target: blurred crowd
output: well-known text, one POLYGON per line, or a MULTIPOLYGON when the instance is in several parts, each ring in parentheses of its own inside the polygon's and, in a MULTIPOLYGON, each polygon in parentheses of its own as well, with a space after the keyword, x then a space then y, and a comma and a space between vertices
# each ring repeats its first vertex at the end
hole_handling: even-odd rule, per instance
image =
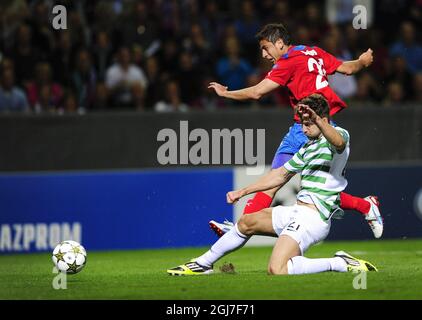
POLYGON ((336 93, 349 103, 375 104, 381 106, 399 106, 405 103, 422 103, 422 0, 368 0, 364 1, 344 0, 309 1, 263 0, 206 0, 71 0, 67 1, 39 0, 1 0, 0 5, 0 111, 45 112, 71 113, 101 110, 153 110, 157 112, 218 109, 235 106, 241 108, 278 108, 289 107, 286 92, 282 89, 257 101, 242 104, 218 97, 207 86, 210 81, 218 81, 233 90, 259 83, 272 66, 261 57, 255 35, 265 23, 284 23, 290 31, 294 44, 317 45, 343 60, 355 59, 368 48, 374 49, 375 62, 370 68, 354 76, 332 75, 329 80, 336 93), (354 29, 352 23, 354 2, 365 3, 368 10, 368 29, 354 29), (67 30, 54 30, 52 8, 57 4, 64 5, 67 10, 67 30))

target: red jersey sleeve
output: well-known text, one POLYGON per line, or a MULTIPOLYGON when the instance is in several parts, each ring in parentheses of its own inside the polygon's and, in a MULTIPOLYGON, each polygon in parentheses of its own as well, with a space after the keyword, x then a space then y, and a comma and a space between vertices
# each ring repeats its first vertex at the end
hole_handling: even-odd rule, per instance
POLYGON ((288 64, 284 60, 283 62, 285 63, 276 63, 273 67, 267 74, 265 78, 273 81, 277 83, 282 86, 286 86, 291 77, 292 71, 288 64))
POLYGON ((338 60, 335 56, 332 55, 320 48, 316 47, 315 48, 319 56, 323 59, 324 65, 325 71, 326 69, 327 74, 331 74, 335 73, 337 68, 342 64, 342 61, 338 60))

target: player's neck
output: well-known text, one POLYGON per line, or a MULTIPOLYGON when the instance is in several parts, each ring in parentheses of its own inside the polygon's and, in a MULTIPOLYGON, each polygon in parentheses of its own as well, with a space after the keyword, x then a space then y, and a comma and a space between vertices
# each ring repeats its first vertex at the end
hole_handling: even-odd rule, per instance
POLYGON ((294 45, 285 45, 283 49, 282 51, 281 49, 281 56, 285 55, 293 46, 294 45))

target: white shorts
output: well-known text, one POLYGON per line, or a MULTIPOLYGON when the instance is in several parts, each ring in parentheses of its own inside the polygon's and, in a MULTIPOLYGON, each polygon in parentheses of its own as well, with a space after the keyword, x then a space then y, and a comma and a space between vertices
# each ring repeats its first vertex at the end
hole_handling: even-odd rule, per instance
POLYGON ((277 206, 272 209, 272 222, 273 228, 277 235, 287 235, 294 239, 298 243, 302 255, 306 252, 309 247, 325 239, 329 233, 331 222, 330 220, 326 221, 322 220, 318 212, 306 206, 296 204, 292 206, 277 206))

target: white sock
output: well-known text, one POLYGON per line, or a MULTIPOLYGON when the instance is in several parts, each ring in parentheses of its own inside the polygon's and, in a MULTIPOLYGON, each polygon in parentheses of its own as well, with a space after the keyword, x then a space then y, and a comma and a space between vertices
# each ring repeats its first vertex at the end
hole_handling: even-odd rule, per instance
POLYGON ((202 266, 206 267, 210 267, 218 260, 225 255, 243 246, 247 242, 249 238, 241 233, 238 229, 237 224, 229 231, 225 234, 212 246, 210 250, 198 258, 197 257, 196 262, 202 266))
POLYGON ((347 264, 342 258, 338 257, 328 258, 312 259, 301 256, 297 256, 292 258, 288 261, 288 274, 306 274, 317 273, 327 271, 347 272, 347 264))

